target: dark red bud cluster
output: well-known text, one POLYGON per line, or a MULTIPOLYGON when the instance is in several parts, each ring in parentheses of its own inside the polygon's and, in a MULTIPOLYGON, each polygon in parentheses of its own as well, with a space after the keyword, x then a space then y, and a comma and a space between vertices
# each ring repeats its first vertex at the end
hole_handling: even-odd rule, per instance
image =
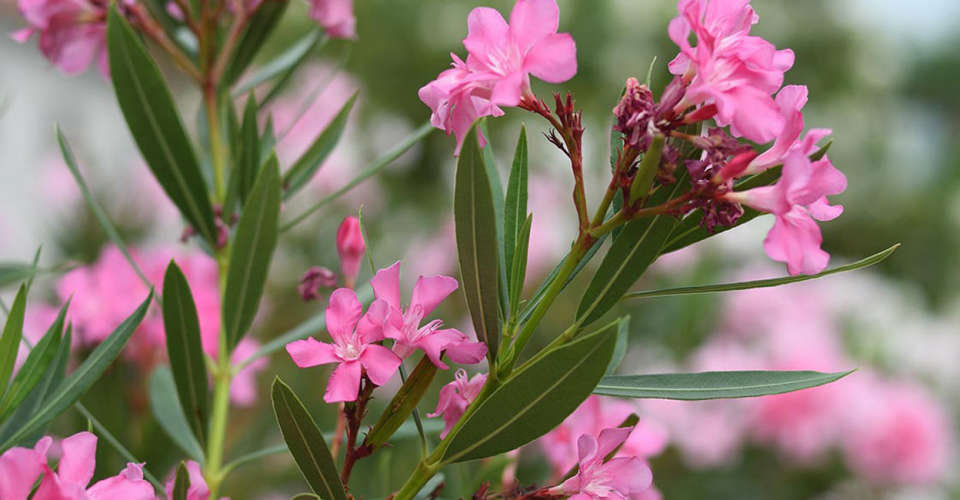
POLYGON ((650 121, 654 115, 654 103, 653 94, 646 85, 642 85, 634 78, 629 78, 626 82, 626 88, 623 96, 612 112, 617 119, 613 128, 624 135, 624 145, 644 151, 649 145, 649 137, 648 130, 650 121))
POLYGON ((331 288, 336 287, 338 279, 335 272, 325 267, 314 266, 307 270, 301 279, 297 289, 304 301, 308 301, 316 299, 320 288, 331 288))

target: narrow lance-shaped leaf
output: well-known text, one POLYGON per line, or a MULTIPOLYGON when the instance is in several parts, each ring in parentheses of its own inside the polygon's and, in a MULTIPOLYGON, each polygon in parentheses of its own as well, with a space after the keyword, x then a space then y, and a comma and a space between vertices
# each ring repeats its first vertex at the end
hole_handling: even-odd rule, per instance
POLYGON ((510 299, 509 303, 511 314, 518 312, 525 279, 528 256, 529 241, 532 224, 532 213, 527 217, 520 231, 516 242, 517 246, 513 254, 512 273, 509 289, 509 295, 510 299))
POLYGON ((239 175, 238 188, 238 196, 242 206, 248 197, 258 174, 261 162, 260 141, 257 122, 258 108, 255 96, 251 92, 245 105, 241 130, 242 142, 240 148, 240 157, 237 163, 238 171, 232 175, 239 175))
POLYGON ((23 282, 31 277, 35 272, 34 266, 30 264, 13 262, 0 262, 0 288, 23 282))
POLYGON ((627 352, 629 341, 630 316, 626 315, 620 321, 617 330, 617 336, 613 354, 606 370, 605 375, 611 375, 615 373, 625 357, 627 352))
POLYGON ((66 305, 60 314, 41 339, 31 350, 27 358, 15 376, 6 393, 0 400, 0 421, 4 420, 30 393, 40 381, 44 374, 51 365, 58 350, 63 330, 63 322, 66 305))
POLYGON ((466 461, 490 456, 515 449, 543 435, 558 425, 587 398, 605 372, 613 352, 618 321, 604 327, 598 331, 562 346, 521 367, 470 414, 459 431, 451 439, 442 459, 443 463, 466 461))
POLYGON ((322 498, 332 500, 346 500, 346 495, 335 464, 321 432, 314 422, 313 418, 293 391, 281 379, 275 378, 272 388, 272 396, 274 411, 284 439, 301 472, 313 491, 322 498))
POLYGON ((170 369, 164 366, 158 366, 151 375, 148 384, 148 392, 151 411, 157 422, 178 447, 194 460, 200 463, 204 463, 204 452, 183 411, 182 405, 177 393, 177 387, 170 369))
POLYGON ((263 0, 257 8, 242 35, 231 60, 223 74, 223 85, 228 87, 242 75, 264 43, 276 27, 283 15, 289 3, 289 0, 263 0))
POLYGON ((144 317, 153 295, 152 289, 148 296, 133 313, 120 324, 84 361, 43 403, 37 412, 0 447, 1 449, 41 430, 53 419, 68 408, 82 396, 116 358, 144 317))
POLYGON ((527 141, 525 127, 521 129, 516 147, 504 204, 504 247, 507 282, 512 284, 514 280, 514 255, 520 244, 522 229, 527 218, 528 172, 527 141))
POLYGON ((26 285, 21 285, 9 312, 0 340, 0 396, 5 395, 14 366, 22 335, 26 305, 26 285))
POLYGON ((467 135, 458 160, 454 201, 454 213, 459 266, 462 280, 462 287, 477 336, 488 346, 488 360, 491 364, 495 361, 499 345, 499 256, 496 232, 496 216, 489 181, 477 142, 477 129, 475 125, 467 135))
POLYGON ((429 387, 437 371, 437 367, 431 362, 427 356, 423 356, 421 360, 387 406, 365 439, 364 444, 375 448, 384 445, 403 423, 411 415, 429 387))
POLYGON ((232 93, 236 98, 253 90, 261 84, 279 76, 281 81, 294 71, 305 59, 312 49, 317 45, 320 40, 325 40, 322 29, 318 27, 309 32, 282 52, 274 57, 248 77, 241 81, 232 93))
POLYGON ((187 500, 187 496, 190 484, 189 474, 183 461, 177 466, 171 500, 187 500))
POLYGON ((231 252, 222 307, 223 325, 230 351, 235 347, 252 323, 259 305, 272 255, 277 241, 277 227, 281 200, 279 170, 274 156, 262 169, 241 215, 237 227, 231 252))
POLYGON ((482 133, 488 138, 485 145, 481 150, 483 165, 492 197, 494 211, 496 235, 499 263, 498 267, 499 277, 498 285, 499 309, 504 318, 507 314, 507 306, 509 299, 507 288, 509 281, 507 277, 507 265, 505 261, 505 239, 504 235, 505 209, 505 197, 496 160, 493 151, 493 144, 489 139, 490 135, 487 129, 487 122, 484 118, 477 122, 478 133, 482 133))
POLYGON ((192 293, 186 278, 175 262, 171 260, 166 271, 163 284, 163 293, 164 299, 162 311, 168 356, 180 403, 189 425, 197 439, 202 443, 204 439, 209 411, 208 379, 201 339, 199 320, 192 293))
POLYGON ((209 242, 216 241, 212 207, 196 155, 186 134, 172 96, 159 69, 130 25, 117 11, 115 5, 110 6, 107 25, 107 42, 111 76, 119 105, 132 135, 149 167, 164 190, 190 224, 209 242))
POLYGON ((292 196, 310 180, 319 169, 323 163, 339 142, 347 123, 348 118, 357 97, 356 92, 341 108, 338 113, 303 154, 290 168, 284 175, 283 182, 285 191, 283 199, 288 199, 292 196))
POLYGON ((594 394, 623 397, 684 400, 698 400, 751 397, 785 393, 823 385, 837 380, 853 372, 827 373, 808 371, 728 371, 718 372, 610 376, 603 378, 594 390, 594 394))
POLYGON ((709 293, 772 287, 815 279, 830 275, 859 269, 871 266, 881 262, 893 254, 900 245, 898 243, 888 248, 868 257, 852 263, 828 269, 820 273, 811 275, 800 275, 741 282, 683 287, 633 292, 626 294, 624 298, 647 298, 680 295, 709 293))

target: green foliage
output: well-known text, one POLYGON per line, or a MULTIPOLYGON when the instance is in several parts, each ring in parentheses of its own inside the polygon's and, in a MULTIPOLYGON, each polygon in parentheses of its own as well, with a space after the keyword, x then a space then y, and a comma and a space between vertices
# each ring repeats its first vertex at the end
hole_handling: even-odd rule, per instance
POLYGON ((25 285, 21 285, 10 310, 0 338, 0 397, 3 397, 8 389, 8 382, 13 371, 22 335, 26 305, 26 298, 27 290, 25 285))
POLYGON ((457 166, 454 200, 454 214, 459 264, 463 291, 478 338, 488 346, 488 361, 492 364, 496 359, 499 342, 499 281, 500 277, 496 214, 489 180, 477 142, 478 127, 474 126, 467 136, 460 154, 457 166))
POLYGON ((281 199, 279 171, 275 157, 264 166, 259 175, 238 222, 234 240, 231 250, 222 307, 222 314, 229 352, 235 347, 252 323, 259 305, 278 234, 277 228, 281 199))
POLYGON ((339 142, 347 123, 347 119, 356 101, 357 95, 356 93, 346 101, 337 114, 303 154, 290 168, 283 176, 284 194, 284 199, 289 199, 307 183, 316 173, 339 142))
POLYGON ((253 90, 261 84, 277 78, 279 79, 264 99, 264 101, 270 101, 270 95, 274 95, 276 90, 283 87, 283 83, 287 81, 303 63, 313 48, 327 40, 320 27, 312 30, 260 67, 252 74, 237 85, 233 93, 234 96, 241 96, 253 90))
MULTIPOLYGON (((522 245, 525 249, 528 241, 523 241, 524 226, 528 217, 527 207, 528 189, 528 157, 526 129, 522 128, 517 142, 506 194, 504 210, 504 249, 507 281, 511 286, 511 292, 510 311, 512 312, 515 305, 512 297, 513 285, 516 281, 515 272, 517 266, 514 257, 522 245)), ((522 266, 526 267, 526 254, 522 260, 522 266)), ((523 282, 522 275, 520 281, 521 287, 523 282)))
POLYGON ((416 409, 417 403, 421 400, 434 378, 437 368, 427 356, 423 356, 418 364, 386 407, 364 441, 364 444, 377 448, 385 444, 416 409))
POLYGON ((166 271, 163 284, 163 305, 162 309, 167 351, 173 378, 175 382, 180 404, 191 429, 199 442, 203 444, 209 413, 209 400, 208 379, 201 339, 199 320, 192 293, 185 276, 175 262, 171 260, 166 271))
POLYGON ((24 401, 41 379, 53 362, 60 345, 66 306, 64 306, 57 318, 37 344, 31 350, 28 356, 0 401, 0 423, 24 401))
POLYGON ((728 371, 717 372, 608 376, 603 378, 594 390, 594 394, 609 396, 682 400, 692 401, 714 399, 751 397, 785 393, 822 385, 835 381, 853 372, 825 373, 810 371, 728 371))
POLYGON ((301 472, 313 491, 324 499, 337 500, 346 500, 346 494, 333 458, 320 431, 309 412, 293 391, 277 377, 272 385, 272 401, 277 420, 286 443, 301 472))
POLYGON ((587 398, 605 372, 613 353, 618 321, 575 341, 552 350, 520 367, 471 413, 464 416, 462 427, 450 438, 450 445, 443 451, 442 463, 459 462, 487 457, 515 449, 543 435, 558 425, 587 398))
POLYGON ((184 462, 180 462, 176 469, 176 473, 174 483, 171 500, 187 500, 187 495, 190 485, 190 481, 188 472, 186 469, 184 462))
POLYGON ((147 164, 164 190, 190 224, 210 243, 216 242, 213 211, 197 158, 176 108, 171 94, 158 67, 128 22, 111 5, 107 23, 107 45, 112 79, 117 99, 129 129, 147 164))
POLYGON ((14 262, 0 262, 0 288, 6 287, 14 284, 19 283, 31 278, 36 272, 35 266, 30 264, 14 262))
POLYGON ((171 370, 163 365, 156 368, 149 378, 148 389, 149 401, 151 410, 156 420, 173 442, 191 458, 199 463, 204 463, 204 453, 197 436, 191 429, 191 425, 184 413, 178 394, 178 389, 171 370))
POLYGON ((223 75, 222 85, 228 87, 240 77, 253 60, 255 56, 269 36, 273 32, 289 4, 289 0, 263 0, 247 24, 234 53, 223 75))

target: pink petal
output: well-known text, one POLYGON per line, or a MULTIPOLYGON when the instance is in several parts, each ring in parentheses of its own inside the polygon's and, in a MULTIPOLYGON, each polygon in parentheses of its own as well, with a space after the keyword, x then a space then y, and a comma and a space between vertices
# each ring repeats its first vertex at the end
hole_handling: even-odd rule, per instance
POLYGON ((423 308, 423 313, 424 317, 428 316, 434 309, 454 291, 458 288, 458 281, 452 277, 444 276, 435 276, 425 277, 421 276, 414 286, 410 302, 410 307, 413 308, 419 305, 423 308))
POLYGON ((298 367, 303 368, 311 367, 325 364, 339 362, 340 358, 336 354, 334 345, 320 342, 311 337, 307 339, 294 341, 285 346, 288 353, 298 367))
POLYGON ((562 83, 573 77, 577 71, 576 46, 572 36, 566 33, 548 35, 536 44, 527 55, 524 61, 524 69, 540 79, 550 83, 562 83))
POLYGON ((392 308, 401 309, 399 279, 400 265, 400 261, 396 261, 395 263, 386 268, 378 270, 370 282, 376 298, 386 301, 392 308))
POLYGON ((86 496, 91 500, 114 500, 118 499, 129 500, 151 500, 155 499, 153 487, 143 479, 142 465, 136 464, 128 464, 126 469, 117 475, 97 482, 91 488, 86 491, 86 496))
POLYGON ((31 491, 38 476, 42 473, 45 460, 43 456, 32 449, 19 447, 14 447, 0 455, 0 498, 7 500, 25 500, 31 491))
POLYGON ((80 432, 64 439, 61 443, 62 457, 57 468, 58 476, 66 481, 86 486, 93 476, 96 464, 96 457, 97 437, 89 432, 80 432))
POLYGON ((641 460, 635 457, 621 457, 612 459, 603 465, 602 473, 610 479, 609 485, 623 494, 638 493, 647 489, 651 486, 653 477, 650 468, 641 460))
POLYGON ((420 348, 437 367, 441 369, 448 369, 447 365, 441 361, 442 352, 451 345, 465 340, 463 334, 456 330, 452 329, 446 329, 444 330, 438 330, 422 338, 416 343, 416 347, 420 348))
POLYGON ((593 436, 589 434, 584 434, 579 437, 577 441, 578 457, 578 461, 582 464, 595 458, 598 445, 597 439, 593 436))
POLYGON ((26 43, 33 34, 35 30, 32 28, 25 28, 12 32, 10 35, 11 39, 20 43, 26 43))
POLYGON ((525 52, 538 43, 544 38, 557 32, 559 21, 559 9, 555 0, 518 0, 513 9, 510 16, 509 30, 513 38, 514 43, 518 45, 521 52, 525 52))
POLYGON ((463 341, 446 346, 445 352, 448 358, 455 363, 464 364, 476 364, 483 360, 486 355, 487 349, 486 345, 482 342, 463 341))
POLYGON ((392 308, 384 301, 379 299, 370 304, 366 313, 360 320, 357 327, 357 331, 362 342, 367 344, 378 341, 384 338, 384 327, 392 308))
POLYGON ((830 205, 825 197, 821 197, 821 198, 809 205, 807 208, 808 213, 815 219, 821 221, 827 221, 832 220, 842 214, 843 210, 843 205, 830 205))
POLYGON ((33 495, 32 500, 65 500, 84 499, 86 496, 83 485, 66 481, 61 481, 59 477, 50 469, 46 468, 42 481, 35 494, 33 495))
POLYGON ((497 80, 491 93, 490 100, 493 104, 505 106, 515 106, 519 104, 525 90, 529 85, 528 78, 524 71, 515 71, 497 80))
POLYGON ((324 399, 327 403, 331 403, 349 401, 354 401, 357 399, 359 392, 362 367, 358 361, 342 362, 334 371, 331 375, 327 388, 324 395, 324 399))
POLYGON ((816 274, 825 269, 829 261, 829 255, 820 248, 822 237, 819 227, 801 208, 797 207, 784 215, 778 216, 774 225, 768 234, 764 242, 764 249, 770 258, 787 264, 788 272, 793 275, 802 274, 816 274))
POLYGON ((359 360, 365 369, 368 376, 374 384, 381 386, 388 382, 400 365, 401 361, 395 354, 385 347, 375 344, 369 344, 365 349, 359 360))
POLYGON ((463 41, 467 51, 478 56, 482 59, 486 59, 486 55, 504 45, 508 42, 508 36, 509 28, 506 22, 497 10, 487 7, 479 7, 473 9, 468 16, 468 35, 463 41))
POLYGON ((331 293, 329 304, 325 312, 326 326, 331 336, 335 341, 339 341, 352 335, 355 327, 362 314, 362 306, 353 290, 345 288, 340 288, 331 293))
POLYGON ((598 439, 598 446, 596 456, 599 460, 605 457, 626 441, 633 430, 633 427, 618 427, 605 429, 600 432, 598 439))

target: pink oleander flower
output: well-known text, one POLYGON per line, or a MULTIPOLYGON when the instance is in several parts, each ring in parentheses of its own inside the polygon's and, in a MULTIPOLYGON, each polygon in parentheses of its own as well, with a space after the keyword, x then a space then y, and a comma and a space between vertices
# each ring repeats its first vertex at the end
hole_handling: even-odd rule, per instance
POLYGON ((33 448, 16 447, 8 449, 0 457, 0 499, 7 500, 26 500, 32 490, 37 478, 42 474, 46 465, 46 455, 52 438, 46 437, 39 440, 33 448))
POLYGON ((107 2, 100 0, 18 0, 18 6, 29 26, 12 34, 13 39, 21 43, 27 42, 35 32, 39 37, 38 46, 45 57, 67 74, 77 74, 84 71, 94 60, 103 75, 108 76, 109 72, 106 49, 106 14, 107 2))
MULTIPOLYGON (((150 500, 155 499, 153 487, 143 479, 143 464, 128 463, 124 470, 115 476, 104 479, 87 488, 95 470, 97 437, 89 432, 80 432, 61 441, 62 455, 56 473, 44 463, 44 476, 33 498, 35 500, 97 500, 101 499, 150 500)), ((44 451, 49 443, 43 446, 44 451)))
POLYGON ((816 142, 833 132, 829 129, 812 129, 801 139, 804 126, 802 110, 807 101, 808 95, 807 87, 802 85, 789 85, 782 88, 777 95, 775 101, 784 120, 784 126, 782 131, 776 138, 773 146, 753 159, 739 176, 755 174, 775 165, 781 164, 789 153, 795 149, 799 148, 805 156, 809 156, 817 150, 816 142))
POLYGON ((383 335, 395 340, 393 350, 401 359, 405 359, 417 349, 421 349, 438 368, 445 369, 449 367, 440 360, 444 352, 454 363, 473 364, 480 362, 486 354, 486 346, 481 342, 470 341, 466 335, 456 329, 442 329, 443 321, 433 320, 421 326, 422 320, 432 312, 447 296, 458 288, 457 280, 447 276, 437 276, 419 277, 414 287, 408 306, 404 308, 401 303, 399 282, 400 262, 398 261, 389 267, 378 271, 371 282, 376 298, 389 306, 389 311, 383 326, 383 335))
POLYGON ((443 417, 445 428, 439 437, 444 438, 461 417, 469 405, 478 395, 486 381, 487 375, 483 373, 476 374, 471 379, 463 369, 458 369, 455 373, 455 377, 453 381, 443 386, 440 391, 437 406, 433 413, 427 414, 429 418, 443 417))
MULTIPOLYGON (((555 476, 561 477, 577 464, 577 441, 580 436, 586 434, 597 435, 604 429, 618 426, 632 414, 638 413, 638 408, 624 401, 596 396, 590 396, 570 415, 557 427, 542 437, 538 441, 553 469, 555 476)), ((667 443, 667 430, 655 422, 644 419, 635 426, 617 455, 634 456, 644 460, 662 452, 667 443)))
POLYGON ((652 483, 652 471, 641 459, 634 457, 615 457, 605 461, 605 457, 612 452, 626 440, 633 428, 609 428, 600 432, 598 438, 588 433, 578 437, 578 469, 576 475, 557 486, 548 490, 549 494, 569 496, 571 500, 625 500, 642 493, 649 489, 652 483))
POLYGON ((353 0, 311 0, 310 17, 321 25, 326 31, 327 35, 331 38, 356 39, 356 21, 353 10, 353 0))
POLYGON ((432 109, 431 123, 457 137, 457 155, 472 123, 481 116, 499 116, 504 113, 498 106, 518 106, 523 96, 530 94, 530 74, 550 83, 561 83, 573 77, 577 68, 575 43, 568 33, 557 33, 559 21, 559 8, 554 0, 518 0, 511 13, 509 25, 495 9, 484 7, 474 8, 468 16, 468 36, 462 41, 469 54, 465 62, 452 53, 453 68, 440 73, 439 77, 419 90, 419 98, 432 109))
POLYGON ((671 39, 680 47, 681 53, 668 65, 672 74, 681 75, 689 85, 678 109, 682 110, 690 105, 713 104, 717 107, 716 122, 722 126, 730 125, 733 134, 761 143, 767 142, 780 134, 784 126, 784 120, 771 96, 783 84, 783 75, 794 63, 794 54, 790 49, 778 50, 769 42, 759 37, 749 35, 750 27, 759 19, 747 0, 679 0, 677 7, 680 15, 671 21, 668 31, 671 39), (688 39, 692 31, 696 35, 697 45, 692 48, 688 39))
POLYGON ((755 209, 772 213, 777 220, 764 241, 764 249, 771 259, 786 263, 790 274, 815 274, 826 268, 830 256, 820 248, 822 237, 819 227, 814 219, 822 221, 832 220, 842 213, 843 207, 839 205, 830 206, 825 196, 842 193, 846 188, 846 177, 832 165, 827 156, 813 163, 800 149, 795 149, 786 157, 781 177, 775 185, 761 187, 725 195, 727 200, 743 203, 755 209))
MULTIPOLYGON (((186 500, 208 500, 210 495, 210 491, 204 478, 201 466, 196 462, 192 460, 187 460, 185 466, 188 474, 189 486, 186 496, 186 500)), ((176 470, 173 470, 164 485, 164 488, 168 498, 173 498, 173 490, 175 485, 176 475, 176 470)), ((227 497, 222 497, 221 500, 227 500, 227 497)))
POLYGON ((323 343, 311 338, 288 343, 286 349, 297 366, 303 368, 332 363, 339 363, 330 378, 323 399, 329 403, 356 400, 359 394, 361 376, 365 372, 370 381, 379 386, 385 384, 399 367, 401 360, 391 351, 375 342, 383 340, 383 324, 389 313, 389 305, 382 300, 375 300, 369 307, 367 313, 363 315, 362 306, 352 289, 340 288, 332 293, 325 314, 327 328, 334 343, 323 343))
POLYGON ((338 229, 336 237, 336 244, 341 263, 341 270, 347 287, 352 289, 359 271, 366 248, 361 228, 359 219, 353 216, 349 216, 344 218, 338 229))

